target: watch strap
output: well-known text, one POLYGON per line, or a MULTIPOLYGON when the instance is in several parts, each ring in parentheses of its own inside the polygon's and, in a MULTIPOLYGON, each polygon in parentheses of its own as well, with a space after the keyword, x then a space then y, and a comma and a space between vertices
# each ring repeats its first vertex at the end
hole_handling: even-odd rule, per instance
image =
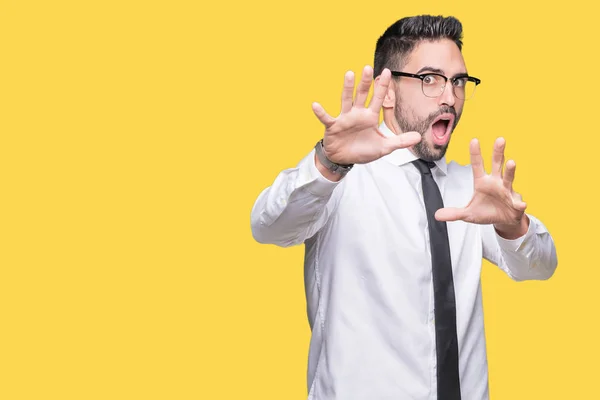
POLYGON ((315 152, 319 160, 324 167, 329 171, 333 173, 338 174, 344 175, 348 173, 352 168, 355 164, 338 164, 333 162, 328 159, 324 153, 323 146, 323 138, 315 145, 315 152))

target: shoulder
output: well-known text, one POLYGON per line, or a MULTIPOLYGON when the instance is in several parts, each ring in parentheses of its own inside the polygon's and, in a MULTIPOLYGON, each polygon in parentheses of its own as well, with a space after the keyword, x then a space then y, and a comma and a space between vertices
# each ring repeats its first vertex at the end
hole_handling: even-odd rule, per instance
POLYGON ((457 163, 456 161, 450 161, 447 165, 448 174, 457 175, 457 176, 466 177, 471 177, 472 179, 472 168, 470 164, 465 164, 465 165, 457 163))
POLYGON ((472 168, 470 164, 463 165, 458 163, 454 161, 452 161, 447 164, 447 176, 450 181, 457 185, 465 185, 469 187, 473 185, 473 175, 472 168))

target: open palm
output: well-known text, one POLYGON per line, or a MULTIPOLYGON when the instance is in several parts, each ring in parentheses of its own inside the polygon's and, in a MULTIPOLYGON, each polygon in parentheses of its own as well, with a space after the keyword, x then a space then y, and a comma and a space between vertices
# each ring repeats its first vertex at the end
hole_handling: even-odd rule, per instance
POLYGON ((435 216, 439 221, 448 221, 461 220, 472 223, 481 224, 508 225, 518 225, 522 219, 527 206, 520 195, 513 190, 513 183, 515 175, 516 166, 515 162, 511 160, 506 163, 505 171, 503 171, 505 142, 503 138, 498 138, 494 145, 491 174, 486 174, 478 140, 474 139, 470 143, 471 162, 474 180, 474 193, 470 202, 463 208, 455 208, 449 207, 438 210, 435 216))
POLYGON ((316 116, 326 128, 323 140, 324 151, 328 159, 339 164, 347 164, 366 163, 376 160, 397 149, 409 147, 421 141, 421 135, 416 132, 408 132, 390 137, 385 136, 378 130, 380 113, 391 79, 391 72, 385 68, 374 86, 373 95, 369 105, 365 105, 370 88, 373 81, 373 69, 367 65, 363 71, 362 78, 356 89, 356 97, 353 102, 354 82, 354 76, 352 72, 346 73, 342 95, 341 112, 337 118, 330 117, 320 104, 313 102, 313 110, 316 116))

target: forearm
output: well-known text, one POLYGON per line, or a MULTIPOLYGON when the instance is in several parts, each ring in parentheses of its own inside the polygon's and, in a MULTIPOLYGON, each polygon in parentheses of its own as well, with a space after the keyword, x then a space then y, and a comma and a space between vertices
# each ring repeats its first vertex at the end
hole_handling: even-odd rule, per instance
POLYGON ((261 243, 268 243, 286 247, 303 243, 308 238, 315 234, 326 222, 335 204, 331 200, 334 190, 340 183, 327 179, 326 173, 321 173, 315 159, 313 151, 294 168, 283 171, 279 174, 272 185, 261 193, 255 203, 251 215, 251 228, 254 239, 261 243))
POLYGON ((545 280, 550 278, 555 272, 557 265, 557 256, 554 242, 550 234, 542 223, 534 217, 526 216, 527 223, 525 233, 517 237, 512 236, 517 230, 510 232, 503 231, 499 232, 497 228, 492 229, 496 244, 494 250, 487 250, 487 258, 501 268, 513 279, 517 281, 528 280, 545 280))

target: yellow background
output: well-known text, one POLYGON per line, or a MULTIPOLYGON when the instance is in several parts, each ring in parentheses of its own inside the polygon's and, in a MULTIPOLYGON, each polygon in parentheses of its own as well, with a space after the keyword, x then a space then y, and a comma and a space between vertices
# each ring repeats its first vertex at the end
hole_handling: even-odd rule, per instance
POLYGON ((552 233, 558 249, 559 269, 551 281, 515 283, 490 264, 483 263, 483 287, 492 399, 597 399, 599 278, 596 187, 600 136, 597 122, 599 87, 597 14, 586 1, 571 1, 552 7, 543 2, 514 1, 485 5, 479 2, 431 2, 253 1, 249 2, 135 1, 1 1, 0 12, 0 399, 305 399, 309 330, 305 312, 302 265, 303 247, 284 249, 254 243, 250 231, 250 210, 257 195, 285 168, 295 166, 321 136, 323 130, 311 111, 311 103, 319 100, 332 115, 337 115, 344 72, 371 64, 376 38, 397 18, 420 13, 455 15, 465 24, 464 54, 470 72, 483 80, 452 140, 448 158, 468 164, 468 141, 477 136, 489 161, 494 138, 501 135, 507 139, 507 157, 517 160, 516 188, 552 233))

